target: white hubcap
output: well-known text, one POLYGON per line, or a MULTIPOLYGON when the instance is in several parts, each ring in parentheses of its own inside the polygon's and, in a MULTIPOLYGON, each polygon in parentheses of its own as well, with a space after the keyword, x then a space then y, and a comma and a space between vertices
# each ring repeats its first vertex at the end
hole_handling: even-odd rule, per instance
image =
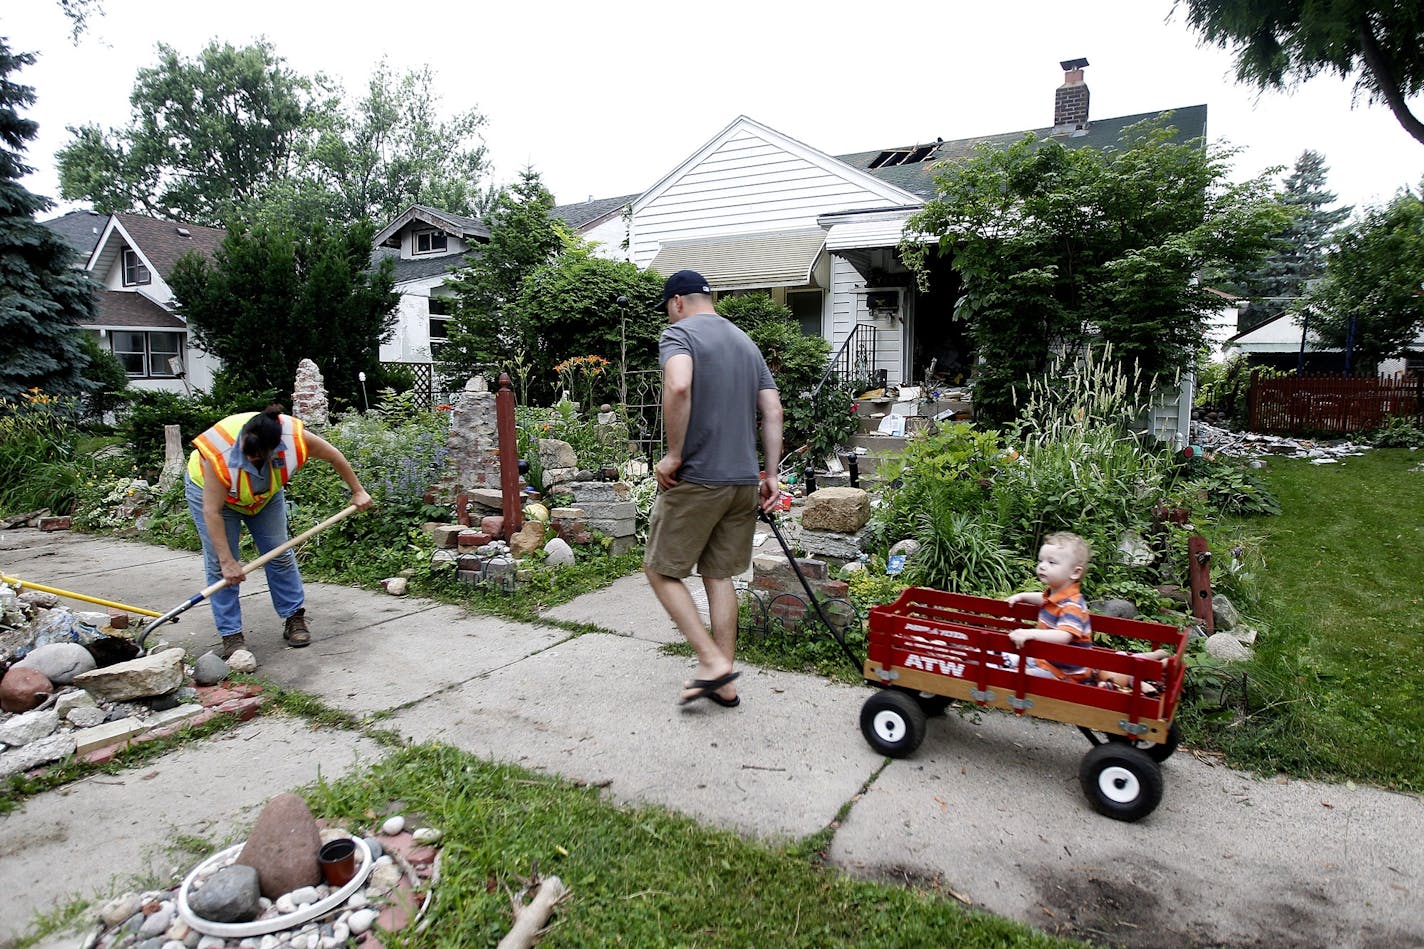
POLYGON ((1098 775, 1098 784, 1099 790, 1105 798, 1116 803, 1126 804, 1137 800, 1141 793, 1139 778, 1130 770, 1120 766, 1112 766, 1103 769, 1098 775))
POLYGON ((895 712, 887 711, 881 711, 875 714, 873 721, 873 727, 876 734, 880 739, 888 743, 896 743, 903 739, 907 731, 903 717, 895 712))

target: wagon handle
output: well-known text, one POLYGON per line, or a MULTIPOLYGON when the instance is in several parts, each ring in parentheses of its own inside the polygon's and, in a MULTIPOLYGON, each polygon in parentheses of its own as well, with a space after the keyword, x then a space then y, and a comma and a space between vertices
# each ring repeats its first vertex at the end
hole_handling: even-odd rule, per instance
POLYGON ((795 557, 772 515, 758 506, 757 515, 768 524, 785 554, 791 567, 799 580, 822 622, 840 647, 858 674, 864 674, 864 663, 854 655, 845 641, 843 634, 837 632, 836 628, 827 615, 822 605, 801 570, 795 557))

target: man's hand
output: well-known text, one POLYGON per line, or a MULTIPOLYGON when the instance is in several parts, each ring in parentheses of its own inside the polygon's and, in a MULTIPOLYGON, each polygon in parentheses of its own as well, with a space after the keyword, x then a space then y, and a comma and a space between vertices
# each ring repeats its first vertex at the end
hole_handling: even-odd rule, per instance
POLYGON ((245 580, 246 574, 241 563, 235 560, 231 560, 221 564, 223 577, 227 581, 228 585, 235 586, 239 584, 245 580))
POLYGON ((369 494, 364 489, 352 493, 351 501, 357 507, 358 511, 363 511, 367 510, 373 506, 373 500, 369 494))
POLYGON ((779 490, 775 479, 763 475, 759 482, 759 488, 762 511, 769 514, 774 511, 778 500, 779 490))
POLYGON ((676 476, 681 466, 681 459, 669 454, 663 456, 656 465, 654 471, 658 485, 662 489, 667 490, 679 483, 676 476))

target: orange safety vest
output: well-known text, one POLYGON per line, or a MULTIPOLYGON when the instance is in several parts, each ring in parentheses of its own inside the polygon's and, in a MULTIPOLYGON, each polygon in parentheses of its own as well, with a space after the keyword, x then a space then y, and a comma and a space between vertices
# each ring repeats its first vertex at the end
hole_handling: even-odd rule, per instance
POLYGON ((247 514, 256 514, 284 487, 294 473, 307 461, 308 452, 304 437, 304 422, 285 414, 280 416, 282 431, 281 439, 271 460, 272 473, 267 491, 259 493, 254 490, 248 473, 242 469, 243 456, 237 441, 244 425, 258 413, 252 412, 226 417, 193 440, 194 449, 188 461, 187 470, 189 478, 201 488, 203 481, 201 459, 208 460, 227 492, 226 505, 247 514))

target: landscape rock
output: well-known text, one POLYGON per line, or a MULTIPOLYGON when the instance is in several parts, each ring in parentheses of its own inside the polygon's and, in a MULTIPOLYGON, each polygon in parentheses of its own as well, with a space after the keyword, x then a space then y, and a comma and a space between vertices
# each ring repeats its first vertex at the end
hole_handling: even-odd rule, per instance
POLYGON ((908 538, 897 542, 890 547, 888 551, 888 556, 894 556, 901 555, 905 556, 907 560, 912 559, 915 554, 921 549, 921 545, 919 541, 912 538, 908 538))
POLYGON ((853 534, 861 530, 869 520, 871 507, 868 493, 864 489, 847 487, 827 487, 816 491, 807 496, 802 516, 802 526, 807 530, 853 534))
POLYGON ((70 757, 76 749, 76 741, 72 733, 60 732, 33 742, 27 745, 0 753, 0 779, 27 771, 45 764, 70 757))
POLYGON ((575 451, 569 442, 558 439, 539 439, 537 447, 541 468, 547 472, 551 469, 570 469, 569 474, 573 474, 577 467, 577 459, 575 451))
POLYGON ((215 652, 209 651, 198 658, 194 664, 193 681, 199 685, 213 685, 226 678, 230 670, 229 664, 215 652))
POLYGON ((575 561, 573 549, 565 540, 555 537, 545 544, 544 549, 546 553, 546 563, 551 566, 557 566, 572 565, 575 561))
POLYGON ((1129 600, 1118 598, 1107 598, 1100 600, 1096 600, 1089 604, 1090 612, 1112 617, 1131 619, 1136 618, 1139 613, 1137 606, 1129 600))
POLYGON ((95 659, 86 647, 76 642, 57 642, 37 647, 17 663, 16 667, 35 669, 43 674, 55 685, 71 685, 77 675, 96 669, 95 659))
POLYGON ((1206 638, 1205 650, 1209 656, 1226 661, 1243 661, 1251 658, 1252 653, 1250 649, 1242 644, 1233 634, 1226 632, 1218 632, 1206 638))
POLYGON ((96 706, 72 708, 63 718, 76 728, 91 728, 103 723, 108 718, 105 710, 96 706))
POLYGON ((226 661, 231 671, 249 674, 257 670, 258 664, 253 653, 244 648, 233 653, 226 661))
POLYGON ((70 712, 79 708, 97 708, 94 698, 82 689, 70 688, 58 694, 53 707, 56 713, 62 718, 67 718, 70 712))
POLYGON ((273 900, 300 887, 318 885, 321 881, 318 853, 321 844, 319 829, 305 801, 294 793, 283 793, 272 798, 263 809, 252 832, 235 863, 253 867, 257 872, 261 895, 273 900))
POLYGON ((21 713, 30 711, 43 703, 54 690, 53 685, 45 675, 38 670, 20 667, 11 667, 0 680, 0 710, 11 713, 21 713))
POLYGON ((60 718, 51 708, 44 710, 33 710, 13 717, 0 724, 0 744, 13 747, 23 746, 53 734, 59 726, 60 718))
POLYGON ((1215 594, 1212 599, 1213 620, 1215 629, 1221 631, 1232 631, 1241 624, 1241 617, 1239 612, 1225 595, 1215 594))
POLYGON ((219 870, 188 897, 190 907, 199 917, 216 922, 242 922, 255 919, 259 911, 260 891, 258 874, 255 868, 241 864, 233 864, 219 870))
POLYGON ((535 520, 530 520, 525 523, 519 532, 510 539, 510 548, 512 556, 516 559, 520 559, 542 548, 545 534, 545 524, 535 520))
POLYGON ((119 701, 161 695, 172 692, 182 685, 184 677, 183 665, 186 654, 182 648, 169 648, 160 653, 97 669, 77 676, 74 682, 100 700, 119 701))
POLYGON ((99 919, 108 927, 115 927, 137 913, 142 905, 142 901, 138 893, 128 892, 108 900, 99 910, 99 919))

